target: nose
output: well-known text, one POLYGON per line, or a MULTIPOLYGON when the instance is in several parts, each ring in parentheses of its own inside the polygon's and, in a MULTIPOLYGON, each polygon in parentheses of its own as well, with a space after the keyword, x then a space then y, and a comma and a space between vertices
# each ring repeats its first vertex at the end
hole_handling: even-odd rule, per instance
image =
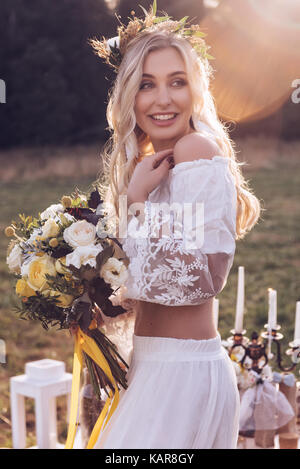
POLYGON ((160 106, 165 106, 169 105, 171 101, 171 97, 170 92, 167 86, 161 85, 163 86, 158 87, 158 90, 156 98, 157 104, 162 105, 160 106))

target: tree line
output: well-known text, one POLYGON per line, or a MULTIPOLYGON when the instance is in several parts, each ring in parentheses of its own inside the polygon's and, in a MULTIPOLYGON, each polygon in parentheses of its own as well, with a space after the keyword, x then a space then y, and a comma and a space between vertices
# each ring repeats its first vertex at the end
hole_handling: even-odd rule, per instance
MULTIPOLYGON (((118 21, 115 15, 120 15, 123 23, 127 23, 127 18, 133 9, 137 16, 144 16, 138 3, 147 9, 152 2, 148 0, 120 0, 113 10, 105 0, 0 0, 0 75, 2 94, 0 98, 0 148, 23 145, 87 143, 106 140, 108 136, 106 114, 107 97, 115 75, 113 71, 96 56, 87 41, 92 37, 111 37, 116 35, 118 21), (3 98, 3 88, 5 92, 5 102, 3 98)), ((187 15, 198 23, 206 12, 202 0, 187 0, 180 2, 169 0, 159 0, 157 7, 177 19, 187 15)))

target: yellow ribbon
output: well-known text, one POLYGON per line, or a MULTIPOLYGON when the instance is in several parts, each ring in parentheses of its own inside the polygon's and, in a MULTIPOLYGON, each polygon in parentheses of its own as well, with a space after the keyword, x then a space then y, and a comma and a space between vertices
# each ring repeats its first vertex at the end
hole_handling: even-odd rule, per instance
POLYGON ((92 449, 94 446, 99 436, 105 417, 107 417, 103 427, 103 430, 117 407, 119 400, 119 391, 110 369, 109 365, 103 354, 96 344, 94 340, 88 336, 78 327, 75 338, 72 386, 71 395, 70 416, 67 440, 65 445, 65 449, 72 449, 74 444, 75 436, 78 424, 77 419, 79 397, 80 377, 83 364, 83 351, 102 369, 113 385, 115 390, 114 397, 111 389, 109 395, 93 429, 86 449, 92 449), (108 413, 108 410, 111 403, 111 407, 108 413))

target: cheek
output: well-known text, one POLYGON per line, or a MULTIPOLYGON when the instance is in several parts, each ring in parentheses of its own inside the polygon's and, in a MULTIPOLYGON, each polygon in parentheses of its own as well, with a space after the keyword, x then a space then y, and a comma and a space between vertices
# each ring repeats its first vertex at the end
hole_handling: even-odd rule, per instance
POLYGON ((192 110, 192 98, 191 94, 189 90, 183 90, 179 98, 182 108, 188 111, 188 112, 192 110))
POLYGON ((148 97, 142 96, 141 95, 136 98, 134 110, 137 118, 142 118, 144 113, 146 113, 148 108, 149 108, 149 99, 146 98, 148 97))

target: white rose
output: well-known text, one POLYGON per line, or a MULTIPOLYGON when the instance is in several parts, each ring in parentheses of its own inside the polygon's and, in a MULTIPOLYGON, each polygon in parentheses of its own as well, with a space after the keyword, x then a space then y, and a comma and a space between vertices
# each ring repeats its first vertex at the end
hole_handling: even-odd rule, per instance
POLYGON ((95 243, 96 239, 96 228, 93 224, 88 222, 85 220, 80 220, 75 222, 64 230, 63 236, 65 241, 71 246, 75 248, 82 246, 88 246, 95 243))
POLYGON ((107 261, 102 267, 100 271, 100 275, 104 280, 104 281, 114 287, 119 287, 127 280, 128 276, 127 268, 122 262, 115 258, 111 256, 107 261))
POLYGON ((16 244, 10 253, 7 258, 7 263, 10 271, 16 273, 21 273, 22 257, 22 251, 19 245, 20 244, 16 244))
POLYGON ((99 252, 103 250, 102 246, 99 244, 95 245, 89 246, 82 246, 78 247, 71 253, 66 255, 66 259, 65 264, 67 266, 72 265, 79 269, 83 265, 89 265, 92 267, 96 267, 96 258, 99 252))
POLYGON ((64 212, 64 208, 62 204, 53 204, 46 209, 46 210, 41 213, 41 219, 45 219, 54 218, 56 217, 57 213, 62 213, 64 212))

